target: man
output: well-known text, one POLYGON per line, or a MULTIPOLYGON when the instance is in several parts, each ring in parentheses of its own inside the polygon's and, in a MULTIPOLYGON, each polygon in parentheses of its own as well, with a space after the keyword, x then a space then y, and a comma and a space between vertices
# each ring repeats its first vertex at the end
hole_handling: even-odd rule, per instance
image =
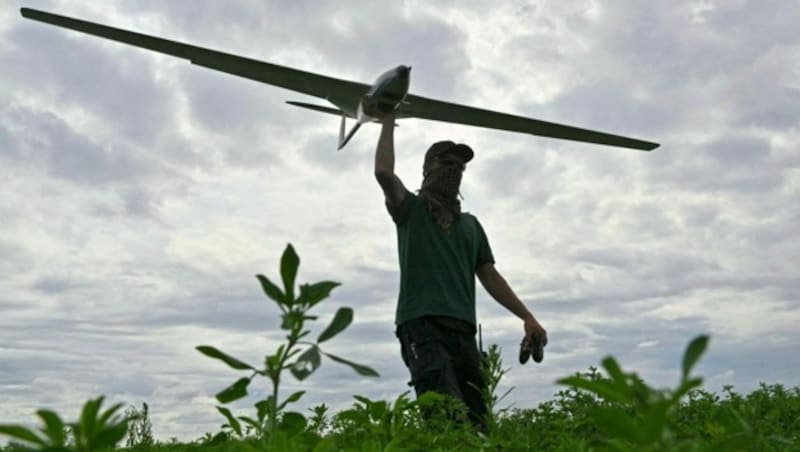
POLYGON ((466 404, 471 422, 479 429, 485 431, 486 403, 482 395, 487 383, 481 371, 481 357, 476 345, 475 280, 476 275, 489 294, 524 322, 524 343, 546 344, 546 331, 518 298, 497 270, 488 240, 478 220, 471 214, 462 212, 458 198, 462 173, 474 154, 468 146, 447 141, 434 143, 426 153, 423 166, 424 181, 417 195, 408 191, 394 172, 394 114, 382 112, 365 102, 364 112, 379 119, 382 125, 375 156, 375 176, 384 193, 386 206, 396 226, 401 274, 399 295, 396 313, 397 335, 400 341, 402 358, 409 369, 417 397, 430 390, 460 399, 466 404))

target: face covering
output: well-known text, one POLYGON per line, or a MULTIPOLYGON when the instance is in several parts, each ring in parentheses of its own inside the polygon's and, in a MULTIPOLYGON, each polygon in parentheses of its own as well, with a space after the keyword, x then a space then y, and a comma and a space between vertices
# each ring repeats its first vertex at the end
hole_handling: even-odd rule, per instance
POLYGON ((447 229, 460 214, 459 188, 463 173, 463 164, 445 164, 432 171, 426 172, 419 194, 427 202, 430 210, 434 216, 436 221, 442 228, 447 229))

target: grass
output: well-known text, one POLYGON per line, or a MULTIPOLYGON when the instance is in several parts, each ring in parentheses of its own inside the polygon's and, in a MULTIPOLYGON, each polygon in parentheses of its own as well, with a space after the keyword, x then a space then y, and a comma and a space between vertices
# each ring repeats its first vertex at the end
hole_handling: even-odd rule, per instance
POLYGON ((304 414, 288 409, 306 393, 300 390, 281 399, 279 390, 284 372, 303 382, 321 365, 321 355, 349 367, 362 377, 377 377, 375 370, 321 350, 321 344, 342 332, 353 320, 352 308, 341 307, 313 342, 308 324, 319 319, 309 311, 325 299, 339 283, 328 281, 301 285, 298 291, 293 290, 300 259, 289 244, 281 258, 282 289, 262 274, 257 276, 263 290, 282 312, 280 328, 287 332, 285 343, 264 359, 264 369, 247 364, 209 345, 197 346, 199 352, 249 376, 241 377, 217 394, 218 410, 226 422, 221 429, 187 443, 156 441, 152 436, 147 403, 119 414, 120 404, 103 410, 103 396, 87 401, 76 421, 66 423, 58 413, 43 409, 36 412, 42 424, 37 430, 18 425, 0 425, 0 433, 12 441, 0 451, 90 452, 107 450, 152 451, 465 451, 800 451, 800 389, 764 384, 748 395, 737 394, 732 387, 725 387, 722 396, 702 390, 702 378, 691 373, 709 345, 709 336, 698 336, 687 345, 681 364, 681 377, 675 389, 654 389, 633 371, 626 372, 612 355, 601 360, 602 373, 597 367, 558 380, 565 388, 555 394, 555 398, 530 409, 499 409, 499 403, 509 392, 496 394, 506 370, 501 363, 499 346, 491 345, 483 367, 489 384, 486 395, 491 410, 488 435, 476 432, 466 420, 464 404, 430 392, 413 401, 406 392, 391 401, 373 400, 357 395, 351 408, 332 414, 324 403, 304 414), (271 396, 254 404, 255 415, 235 414, 223 405, 246 396, 248 386, 260 375, 272 384, 271 396))

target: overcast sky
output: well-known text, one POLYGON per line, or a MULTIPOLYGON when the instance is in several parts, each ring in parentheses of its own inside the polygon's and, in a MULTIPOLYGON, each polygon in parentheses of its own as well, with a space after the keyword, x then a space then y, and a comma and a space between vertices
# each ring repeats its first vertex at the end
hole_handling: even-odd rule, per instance
MULTIPOLYGON (((411 93, 655 141, 662 146, 650 153, 411 119, 396 128, 397 173, 411 190, 420 186, 422 154, 431 142, 446 138, 471 144, 477 155, 464 174, 462 206, 482 221, 501 272, 549 332, 544 363, 521 366, 515 361, 523 324, 479 289, 477 305, 486 344, 499 343, 509 373, 502 387, 517 387, 505 401, 523 409, 550 399, 559 388, 553 381, 594 365, 611 353, 657 387, 673 387, 679 378, 680 356, 691 337, 711 333, 711 347, 698 368, 710 391, 728 385, 747 393, 761 382, 800 385, 800 150, 800 3, 781 1, 596 2, 592 1, 434 2, 258 2, 174 1, 65 2, 7 1, 0 17, 0 423, 33 422, 35 409, 49 407, 74 420, 83 401, 104 393, 113 402, 149 403, 156 437, 192 440, 224 423, 212 395, 243 375, 195 351, 194 346, 208 343, 257 366, 282 340, 277 307, 264 297, 254 275, 261 272, 277 281, 280 252, 291 242, 302 260, 298 282, 333 280, 343 283, 317 310, 320 330, 340 305, 355 309, 355 323, 323 348, 375 368, 382 378, 368 380, 329 360, 305 383, 287 379, 282 393, 306 388, 299 410, 324 402, 336 411, 350 405, 354 394, 390 400, 409 388, 393 326, 398 277, 395 232, 371 168, 378 126, 366 125, 344 150, 336 152, 338 118, 288 106, 284 100, 324 101, 192 65, 175 58, 23 19, 18 7, 29 6, 367 84, 398 63, 412 65, 411 93)), ((252 405, 271 389, 266 380, 255 381, 249 398, 235 405, 236 414, 253 415, 252 405)))

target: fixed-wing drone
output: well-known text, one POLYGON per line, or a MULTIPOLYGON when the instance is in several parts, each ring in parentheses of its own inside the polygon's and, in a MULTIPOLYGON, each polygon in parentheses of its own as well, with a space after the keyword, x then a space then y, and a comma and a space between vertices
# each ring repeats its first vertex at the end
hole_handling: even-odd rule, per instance
POLYGON ((292 105, 341 116, 339 149, 345 146, 362 124, 376 120, 363 111, 364 102, 371 103, 383 112, 394 112, 397 118, 420 118, 530 134, 534 135, 650 151, 658 147, 657 143, 503 113, 456 104, 409 94, 410 66, 399 66, 384 73, 371 85, 339 79, 178 42, 27 8, 20 8, 23 17, 183 58, 194 64, 324 99, 338 108, 293 101, 286 101, 292 105), (357 123, 345 134, 346 118, 353 118, 357 123))

